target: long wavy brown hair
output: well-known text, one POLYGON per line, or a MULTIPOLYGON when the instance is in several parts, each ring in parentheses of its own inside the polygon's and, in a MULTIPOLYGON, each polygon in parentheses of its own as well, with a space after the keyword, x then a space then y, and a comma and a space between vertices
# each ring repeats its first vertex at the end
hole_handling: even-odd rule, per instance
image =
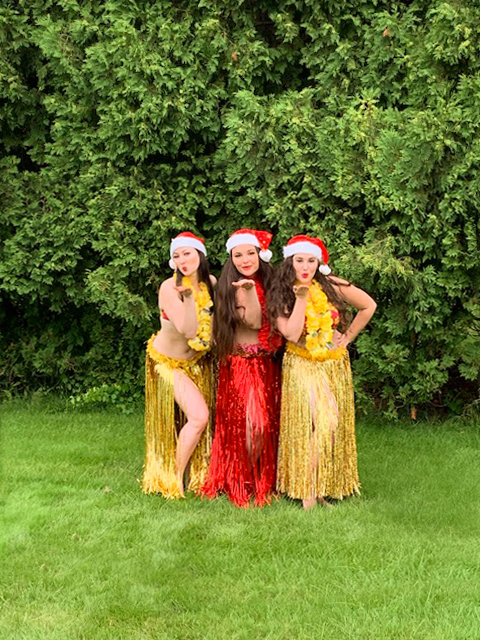
MULTIPOLYGON (((295 303, 295 295, 293 291, 293 287, 296 279, 293 263, 293 256, 285 259, 282 264, 275 273, 270 290, 270 294, 267 301, 270 321, 273 327, 277 327, 277 317, 290 317, 295 303)), ((350 318, 345 301, 340 297, 332 284, 330 276, 326 276, 317 270, 315 278, 326 295, 330 303, 336 307, 339 312, 340 316, 339 330, 343 332, 346 328, 350 318)), ((351 286, 349 283, 339 286, 351 286)))
MULTIPOLYGON (((238 322, 238 316, 236 304, 235 290, 231 283, 246 278, 236 268, 230 254, 228 259, 221 272, 218 282, 216 292, 216 301, 214 315, 214 339, 217 346, 218 358, 222 359, 234 352, 235 346, 235 333, 238 322)), ((273 277, 273 270, 271 266, 259 259, 259 267, 254 277, 259 279, 266 293, 268 305, 268 295, 273 277)))
MULTIPOLYGON (((204 282, 206 285, 210 296, 213 302, 214 300, 214 292, 210 277, 210 273, 208 260, 203 252, 196 250, 199 256, 200 261, 199 266, 197 271, 198 283, 204 282)), ((175 282, 176 286, 181 286, 183 277, 183 275, 180 270, 175 270, 175 282)))

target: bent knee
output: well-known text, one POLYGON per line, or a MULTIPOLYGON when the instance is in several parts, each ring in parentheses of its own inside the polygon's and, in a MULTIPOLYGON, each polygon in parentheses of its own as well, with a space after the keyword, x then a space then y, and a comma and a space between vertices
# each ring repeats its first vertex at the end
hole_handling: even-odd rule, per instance
POLYGON ((209 417, 209 412, 207 408, 199 412, 198 412, 193 416, 189 417, 189 422, 192 427, 193 428, 200 433, 202 433, 206 427, 208 423, 209 417))

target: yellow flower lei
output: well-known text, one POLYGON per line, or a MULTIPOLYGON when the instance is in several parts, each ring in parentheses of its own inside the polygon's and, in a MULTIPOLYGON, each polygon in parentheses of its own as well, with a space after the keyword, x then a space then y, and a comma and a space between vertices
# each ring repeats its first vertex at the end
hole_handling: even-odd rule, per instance
POLYGON ((310 286, 307 298, 306 313, 306 327, 307 331, 306 340, 306 348, 314 358, 324 356, 330 349, 333 337, 333 323, 328 298, 317 282, 313 280, 310 286))
POLYGON ((209 350, 211 346, 211 337, 212 315, 211 309, 213 305, 208 289, 205 283, 201 282, 199 286, 199 291, 196 291, 187 277, 182 277, 182 286, 191 288, 194 297, 197 320, 197 330, 195 338, 188 340, 188 345, 193 349, 200 352, 209 350))
POLYGON ((306 314, 306 327, 305 348, 290 342, 287 345, 287 350, 302 356, 317 360, 337 359, 342 357, 345 351, 343 347, 337 349, 333 349, 333 320, 330 311, 331 305, 327 297, 318 282, 312 280, 307 297, 306 314))

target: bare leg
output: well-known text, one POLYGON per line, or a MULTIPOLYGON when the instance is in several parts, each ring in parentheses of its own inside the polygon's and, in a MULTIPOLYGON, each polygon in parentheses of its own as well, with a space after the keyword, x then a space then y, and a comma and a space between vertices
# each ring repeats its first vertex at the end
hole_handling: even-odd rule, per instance
POLYGON ((174 371, 174 391, 175 399, 180 408, 186 416, 187 421, 178 434, 176 456, 177 478, 181 493, 183 494, 183 478, 186 467, 194 450, 197 445, 208 422, 209 414, 207 405, 201 393, 194 383, 184 374, 178 371, 174 371))
MULTIPOLYGON (((315 424, 314 420, 316 405, 315 393, 312 386, 310 393, 310 397, 312 421, 311 452, 310 465, 312 477, 319 464, 319 453, 314 444, 315 438, 315 424)), ((332 448, 334 448, 336 431, 338 423, 338 410, 336 401, 325 380, 323 384, 326 395, 332 404, 332 412, 330 416, 330 427, 332 448)), ((333 507, 323 496, 317 496, 312 493, 312 496, 302 501, 304 510, 310 510, 318 503, 325 507, 333 507)))

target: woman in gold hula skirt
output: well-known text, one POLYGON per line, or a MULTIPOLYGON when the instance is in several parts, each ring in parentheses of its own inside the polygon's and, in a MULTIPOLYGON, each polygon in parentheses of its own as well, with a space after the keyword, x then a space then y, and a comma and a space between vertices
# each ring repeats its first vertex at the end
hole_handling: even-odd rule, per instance
POLYGON ((320 239, 302 235, 293 237, 284 249, 284 261, 277 273, 270 298, 273 302, 270 311, 287 342, 283 365, 282 382, 281 418, 277 478, 277 489, 293 498, 301 499, 305 509, 310 509, 318 502, 327 506, 326 498, 340 499, 359 493, 355 432, 353 387, 347 346, 367 324, 376 309, 376 303, 366 292, 337 277, 330 275, 327 250, 320 239), (358 311, 352 323, 345 328, 345 309, 347 305, 355 307, 358 311))
POLYGON ((214 277, 209 275, 205 246, 203 240, 186 231, 172 240, 170 250, 171 257, 170 266, 176 270, 176 275, 163 282, 159 290, 159 305, 161 313, 161 330, 148 341, 146 359, 146 403, 145 418, 146 456, 142 485, 145 493, 159 493, 168 499, 184 496, 184 477, 188 468, 189 488, 196 491, 202 486, 208 467, 211 443, 211 409, 213 405, 214 387, 212 362, 208 354, 211 342, 211 323, 214 277))

